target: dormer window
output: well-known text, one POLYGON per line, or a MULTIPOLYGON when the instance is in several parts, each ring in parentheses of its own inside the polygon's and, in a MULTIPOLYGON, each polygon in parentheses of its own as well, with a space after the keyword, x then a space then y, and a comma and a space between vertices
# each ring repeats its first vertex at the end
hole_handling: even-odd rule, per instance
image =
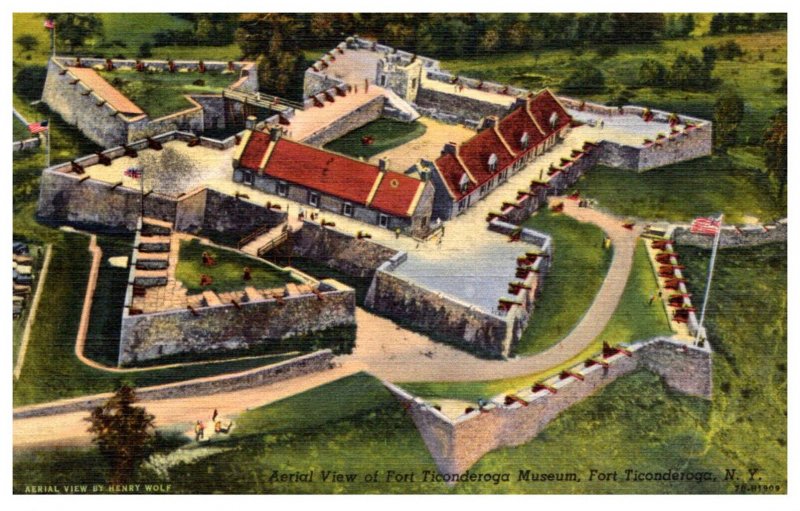
POLYGON ((496 154, 492 153, 489 158, 488 161, 488 167, 489 171, 493 171, 492 172, 497 170, 497 166, 498 158, 496 154))
POLYGON ((555 129, 559 119, 557 112, 553 112, 550 117, 549 120, 550 125, 552 129, 555 129))
POLYGON ((529 136, 528 132, 525 132, 522 136, 520 140, 521 147, 523 148, 527 148, 529 144, 529 136))
POLYGON ((470 182, 468 177, 466 173, 463 173, 461 177, 459 182, 459 186, 461 193, 466 193, 468 187, 470 182))

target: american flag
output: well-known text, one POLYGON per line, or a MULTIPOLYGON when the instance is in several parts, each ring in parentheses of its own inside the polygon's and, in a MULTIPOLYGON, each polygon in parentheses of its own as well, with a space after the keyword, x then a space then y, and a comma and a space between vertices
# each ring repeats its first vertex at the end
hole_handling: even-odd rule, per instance
POLYGON ((141 178, 141 176, 142 172, 140 168, 132 167, 131 167, 126 170, 125 169, 124 175, 133 179, 137 179, 141 178))
POLYGON ((46 131, 48 128, 49 122, 46 120, 30 124, 27 126, 29 130, 32 134, 35 134, 46 131))
POLYGON ((694 220, 691 225, 690 230, 691 233, 715 236, 718 232, 721 226, 721 221, 718 219, 702 217, 694 220))
POLYGON ((55 28, 55 24, 54 20, 50 19, 46 19, 44 22, 44 27, 47 29, 52 30, 55 28))

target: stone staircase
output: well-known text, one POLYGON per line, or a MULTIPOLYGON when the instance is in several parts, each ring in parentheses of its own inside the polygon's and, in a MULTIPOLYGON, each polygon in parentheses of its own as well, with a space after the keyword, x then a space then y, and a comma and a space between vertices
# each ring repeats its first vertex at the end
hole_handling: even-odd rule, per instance
POLYGON ((272 228, 241 246, 240 250, 250 255, 261 257, 274 248, 278 246, 288 239, 288 235, 292 232, 295 232, 302 228, 302 221, 291 219, 272 228))
POLYGON ((174 240, 171 223, 152 218, 143 218, 140 236, 139 251, 133 280, 134 290, 133 308, 148 312, 185 308, 187 304, 186 293, 186 288, 174 278, 175 268, 177 264, 180 246, 179 240, 174 240))
POLYGON ((388 89, 383 89, 388 107, 395 110, 399 113, 398 117, 402 118, 405 122, 411 122, 415 121, 420 117, 420 113, 409 103, 394 92, 387 88, 388 89))

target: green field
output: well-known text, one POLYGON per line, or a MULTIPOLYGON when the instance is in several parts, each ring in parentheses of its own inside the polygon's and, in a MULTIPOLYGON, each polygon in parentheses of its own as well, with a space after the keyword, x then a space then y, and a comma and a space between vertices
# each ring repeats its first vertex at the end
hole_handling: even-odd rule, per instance
POLYGON ((644 244, 650 240, 642 240, 637 244, 632 269, 627 281, 625 289, 615 312, 600 335, 596 340, 596 344, 607 342, 612 345, 643 340, 659 335, 671 335, 669 320, 665 309, 657 296, 658 283, 644 244), (656 296, 651 304, 650 298, 656 296))
POLYGON ((685 222, 697 217, 718 213, 725 213, 725 221, 732 223, 769 222, 786 216, 786 210, 781 207, 765 174, 759 170, 738 165, 732 158, 711 156, 640 173, 598 165, 587 172, 576 185, 582 196, 589 197, 598 201, 598 206, 621 216, 633 216, 651 221, 660 220, 675 222, 685 222))
POLYGON ((657 302, 650 304, 649 299, 657 288, 656 278, 642 242, 636 248, 633 265, 622 296, 615 312, 600 335, 578 355, 564 363, 538 374, 496 380, 468 382, 422 382, 402 384, 403 388, 426 399, 457 399, 474 402, 481 398, 487 399, 505 392, 510 392, 530 385, 571 367, 600 352, 603 342, 615 345, 648 339, 658 335, 671 333, 666 313, 662 305, 657 302))
POLYGON ((407 123, 381 118, 351 132, 325 145, 325 149, 356 158, 368 159, 375 155, 406 143, 423 135, 426 130, 426 126, 419 122, 407 123), (374 143, 370 145, 363 144, 361 139, 365 136, 374 136, 374 143))
POLYGON ((247 257, 232 251, 204 245, 195 239, 190 242, 181 241, 181 245, 178 265, 176 269, 176 278, 187 287, 189 294, 196 294, 208 289, 218 292, 223 292, 237 290, 243 290, 245 286, 252 286, 258 289, 265 289, 281 287, 287 283, 295 281, 290 274, 255 258, 247 257), (216 260, 216 264, 212 266, 204 266, 202 255, 205 251, 216 260), (210 286, 204 287, 199 285, 202 273, 208 275, 214 280, 210 286), (251 269, 251 281, 243 281, 243 270, 246 266, 251 269))
POLYGON ((532 319, 513 352, 521 355, 538 353, 557 343, 572 330, 592 303, 604 279, 611 261, 612 251, 601 248, 605 235, 596 225, 579 222, 565 215, 552 213, 546 207, 525 222, 524 226, 547 233, 553 237, 553 258, 550 269, 545 279, 541 294, 537 299, 532 319))
POLYGON ((207 72, 202 74, 198 72, 177 73, 139 73, 135 71, 102 71, 98 73, 118 89, 152 118, 157 118, 189 108, 193 106, 185 96, 192 94, 220 94, 224 88, 230 85, 237 79, 238 75, 207 72))

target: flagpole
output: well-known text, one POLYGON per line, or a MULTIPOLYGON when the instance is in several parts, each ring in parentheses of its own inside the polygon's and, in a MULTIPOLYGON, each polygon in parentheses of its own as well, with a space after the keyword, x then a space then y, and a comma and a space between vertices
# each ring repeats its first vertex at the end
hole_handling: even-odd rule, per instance
POLYGON ((700 340, 701 333, 703 332, 703 327, 708 300, 715 262, 722 229, 722 221, 724 215, 720 215, 719 220, 719 225, 714 239, 707 280, 698 328, 696 334, 696 341, 700 340))
POLYGON ((141 171, 140 181, 141 193, 141 219, 143 225, 143 223, 145 210, 144 209, 144 174, 145 170, 144 166, 142 166, 141 171))
POLYGON ((55 33, 56 29, 55 22, 53 22, 53 27, 51 31, 51 36, 52 56, 54 57, 56 56, 55 39, 55 33))
POLYGON ((46 133, 46 168, 50 168, 51 159, 51 155, 50 132, 50 119, 48 118, 46 133))

